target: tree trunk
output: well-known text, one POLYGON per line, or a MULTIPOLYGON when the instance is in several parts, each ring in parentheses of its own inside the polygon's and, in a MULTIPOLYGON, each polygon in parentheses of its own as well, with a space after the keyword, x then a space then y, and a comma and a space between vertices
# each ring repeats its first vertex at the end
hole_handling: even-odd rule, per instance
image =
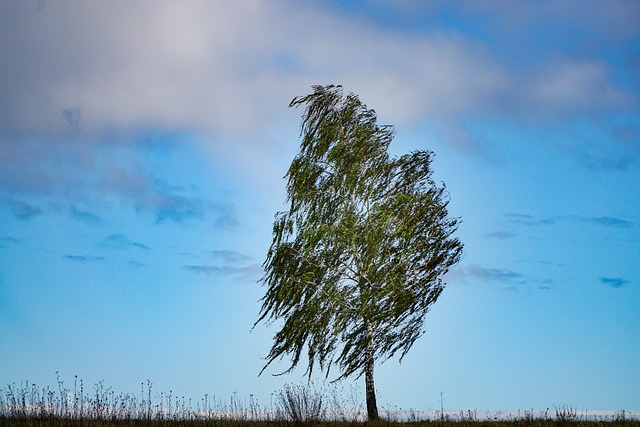
POLYGON ((374 379, 374 364, 375 360, 374 357, 375 351, 374 346, 372 329, 371 325, 367 325, 368 333, 368 339, 365 364, 365 387, 368 421, 375 421, 379 419, 375 392, 374 379))

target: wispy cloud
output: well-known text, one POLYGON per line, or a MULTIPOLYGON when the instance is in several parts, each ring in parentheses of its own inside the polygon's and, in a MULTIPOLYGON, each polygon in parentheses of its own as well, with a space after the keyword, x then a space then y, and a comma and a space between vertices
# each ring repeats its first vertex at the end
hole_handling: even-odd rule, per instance
POLYGON ((488 268, 477 265, 471 265, 466 269, 466 273, 470 276, 488 281, 509 282, 523 282, 523 274, 508 269, 500 268, 488 268))
POLYGON ((98 190, 104 193, 119 195, 132 203, 137 212, 151 212, 155 217, 156 223, 175 222, 184 223, 190 220, 211 221, 219 228, 233 228, 237 223, 233 206, 228 202, 210 200, 188 192, 183 189, 155 176, 152 172, 147 170, 141 157, 146 151, 137 151, 137 146, 131 146, 126 148, 125 154, 129 160, 124 162, 116 158, 100 159, 97 169, 103 172, 98 176, 95 184, 98 190))
POLYGON ((613 288, 620 288, 630 283, 630 281, 619 277, 601 277, 600 279, 601 283, 602 283, 609 286, 613 288))
POLYGON ((213 250, 209 251, 210 255, 221 260, 226 263, 230 263, 234 264, 241 263, 245 263, 251 260, 251 257, 243 253, 235 251, 229 250, 213 250))
POLYGON ((531 215, 518 213, 508 213, 504 215, 507 217, 509 222, 516 223, 523 223, 527 225, 529 225, 529 223, 533 221, 533 217, 531 215))
POLYGON ((545 280, 537 281, 538 285, 538 289, 543 290, 550 290, 553 283, 553 280, 551 279, 543 279, 545 280))
POLYGON ((632 222, 614 217, 609 217, 606 216, 602 217, 588 217, 578 218, 577 221, 581 222, 590 223, 603 226, 612 227, 627 228, 631 228, 635 225, 632 222))
POLYGON ((586 145, 574 147, 574 149, 580 162, 588 168, 594 170, 612 170, 623 171, 639 161, 640 145, 634 142, 630 142, 624 137, 617 136, 616 139, 620 140, 622 144, 620 147, 608 147, 604 148, 599 146, 594 147, 586 145))
POLYGON ((561 267, 566 267, 566 264, 562 263, 555 262, 544 260, 540 261, 539 262, 539 263, 546 266, 561 267))
POLYGON ((214 275, 218 274, 222 275, 233 276, 239 279, 255 281, 259 280, 264 273, 263 268, 258 264, 251 265, 244 266, 224 265, 187 265, 182 267, 191 272, 209 275, 214 275))
POLYGON ((488 268, 475 264, 463 267, 457 267, 448 274, 449 277, 455 279, 461 279, 465 282, 471 280, 480 280, 488 282, 496 282, 513 285, 524 284, 526 281, 524 275, 509 269, 503 268, 488 268))
MULTIPOLYGON (((200 274, 230 276, 246 281, 256 281, 260 279, 264 273, 262 266, 251 262, 253 258, 243 253, 237 251, 224 249, 216 249, 205 252, 207 256, 214 259, 215 263, 196 264, 184 265, 183 268, 188 271, 200 274)), ((190 254, 183 254, 185 255, 194 256, 190 254)))
POLYGON ((24 201, 18 200, 11 198, 6 198, 3 202, 0 198, 0 204, 4 204, 9 210, 15 219, 22 220, 29 220, 43 213, 42 209, 39 205, 35 204, 28 203, 24 201))
POLYGON ((8 236, 0 236, 0 248, 6 248, 12 245, 18 244, 20 242, 18 239, 8 236))
POLYGON ((168 221, 180 222, 181 223, 191 219, 204 220, 211 216, 213 222, 216 227, 226 229, 232 229, 238 225, 238 223, 233 206, 227 203, 221 202, 206 201, 198 197, 184 197, 179 195, 158 193, 149 199, 144 199, 138 203, 138 206, 154 209, 157 223, 162 223, 168 221))
POLYGON ((70 217, 77 220, 87 223, 92 224, 102 224, 103 222, 102 218, 95 214, 88 211, 83 210, 79 208, 72 204, 69 213, 70 217))
POLYGON ((515 236, 515 234, 507 231, 494 231, 485 234, 485 237, 493 239, 502 240, 510 239, 511 238, 515 236))
POLYGON ((142 243, 135 241, 130 240, 126 235, 119 233, 109 235, 103 242, 101 246, 109 248, 124 249, 133 247, 145 250, 151 249, 146 245, 142 243))
MULTIPOLYGON (((213 262, 197 264, 184 265, 183 268, 188 271, 195 273, 214 276, 215 275, 232 277, 238 280, 256 282, 263 276, 264 270, 260 264, 254 263, 252 257, 244 253, 228 249, 216 249, 203 252, 205 257, 213 260, 213 262)), ((202 258, 202 257, 186 253, 180 254, 192 258, 202 258)))
POLYGON ((569 215, 560 215, 539 219, 534 218, 530 215, 522 214, 507 214, 505 215, 508 219, 508 222, 515 224, 531 226, 544 225, 554 225, 561 222, 580 223, 589 224, 607 227, 622 228, 631 228, 636 225, 632 222, 619 218, 607 216, 591 216, 569 215))
POLYGON ((102 256, 80 255, 65 255, 64 258, 70 260, 80 262, 99 262, 104 261, 107 259, 106 258, 102 256))
POLYGON ((237 223, 233 205, 222 201, 209 199, 159 178, 147 167, 145 158, 151 150, 162 150, 162 143, 145 145, 137 144, 103 144, 92 141, 82 144, 65 139, 36 143, 31 141, 5 140, 0 139, 0 194, 5 193, 1 200, 15 218, 27 220, 44 213, 45 209, 60 210, 60 206, 68 205, 68 214, 71 218, 91 224, 100 224, 104 221, 100 216, 80 206, 105 206, 104 200, 117 200, 141 213, 151 213, 157 223, 176 222, 185 223, 190 220, 209 221, 220 228, 233 228, 237 223))

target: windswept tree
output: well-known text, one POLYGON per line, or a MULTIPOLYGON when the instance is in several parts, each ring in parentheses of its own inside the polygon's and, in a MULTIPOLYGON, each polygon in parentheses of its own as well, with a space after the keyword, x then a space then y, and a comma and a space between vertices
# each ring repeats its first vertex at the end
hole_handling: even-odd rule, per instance
POLYGON ((399 354, 400 361, 424 332, 424 318, 445 287, 442 277, 461 258, 463 245, 453 235, 460 220, 447 216, 448 196, 443 185, 438 187, 432 178, 432 151, 417 151, 395 158, 387 153, 394 134, 393 126, 378 126, 375 111, 366 107, 354 93, 344 94, 341 86, 313 86, 313 93, 292 99, 290 107, 305 106, 301 127, 301 146, 286 175, 288 210, 276 214, 273 230, 273 240, 264 263, 265 275, 262 280, 267 287, 257 323, 283 320, 261 373, 275 360, 290 356, 292 365, 283 374, 289 372, 298 365, 306 348, 308 376, 317 365, 328 377, 332 366, 338 366, 340 373, 336 381, 352 375, 361 377, 364 373, 368 419, 378 419, 374 380, 374 364, 399 354))

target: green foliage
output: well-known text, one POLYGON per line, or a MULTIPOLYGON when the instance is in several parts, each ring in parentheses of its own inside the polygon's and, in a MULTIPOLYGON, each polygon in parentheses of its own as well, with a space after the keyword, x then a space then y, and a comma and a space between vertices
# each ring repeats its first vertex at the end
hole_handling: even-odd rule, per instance
POLYGON ((355 94, 344 95, 340 86, 315 86, 312 94, 294 98, 289 107, 306 106, 301 127, 301 146, 286 175, 289 210, 276 214, 273 230, 273 239, 264 264, 266 273, 263 280, 267 287, 258 321, 272 322, 281 319, 285 322, 275 336, 265 367, 286 355, 291 357, 290 371, 297 366, 306 347, 307 373, 310 377, 316 364, 329 375, 332 365, 338 365, 341 373, 337 379, 365 373, 367 353, 382 361, 399 354, 401 359, 423 333, 425 316, 444 288, 442 277, 461 257, 463 245, 453 235, 460 220, 448 217, 447 208, 448 201, 444 186, 438 186, 432 179, 431 163, 433 154, 428 151, 416 151, 396 158, 388 155, 388 148, 394 136, 393 126, 378 126, 375 111, 367 108, 355 94))

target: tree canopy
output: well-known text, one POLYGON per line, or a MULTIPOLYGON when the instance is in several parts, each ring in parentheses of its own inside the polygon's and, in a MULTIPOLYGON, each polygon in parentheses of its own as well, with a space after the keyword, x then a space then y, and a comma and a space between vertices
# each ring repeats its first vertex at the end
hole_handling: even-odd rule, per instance
POLYGON ((288 210, 276 214, 273 229, 273 239, 264 263, 266 291, 257 323, 282 320, 263 370, 274 361, 285 356, 291 356, 290 371, 298 365, 306 348, 307 372, 310 377, 316 365, 328 375, 334 365, 341 371, 336 381, 352 375, 365 375, 368 414, 370 419, 378 418, 373 379, 374 362, 399 355, 400 361, 424 332, 425 315, 444 289, 443 275, 462 257, 462 243, 453 236, 460 220, 447 216, 448 195, 443 184, 439 187, 432 178, 432 151, 419 150, 397 157, 388 155, 388 148, 394 136, 394 128, 389 125, 378 126, 376 112, 366 107, 354 93, 344 94, 341 86, 313 86, 313 93, 292 99, 290 107, 305 106, 301 127, 301 146, 286 175, 288 210))

